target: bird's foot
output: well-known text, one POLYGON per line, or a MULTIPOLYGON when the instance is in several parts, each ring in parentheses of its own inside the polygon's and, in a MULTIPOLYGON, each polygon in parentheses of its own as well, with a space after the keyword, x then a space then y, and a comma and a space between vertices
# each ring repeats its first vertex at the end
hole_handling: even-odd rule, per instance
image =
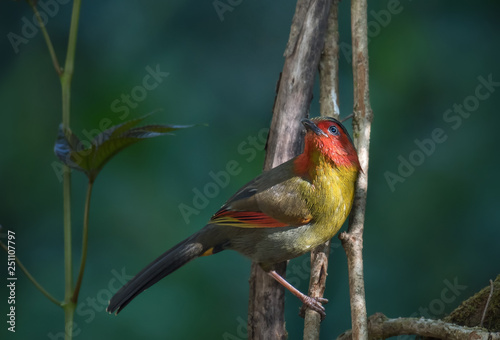
POLYGON ((325 308, 321 305, 328 303, 327 299, 319 297, 316 298, 308 296, 302 293, 294 287, 289 283, 275 271, 272 270, 267 273, 281 284, 302 301, 304 305, 302 307, 300 312, 300 316, 305 317, 305 313, 307 308, 308 308, 320 314, 322 321, 326 317, 325 308))
POLYGON ((328 299, 319 297, 316 298, 305 295, 304 295, 302 299, 303 305, 300 311, 300 315, 301 317, 305 317, 306 309, 310 309, 316 312, 321 316, 321 320, 323 320, 326 316, 325 309, 323 305, 321 304, 325 304, 328 303, 328 299))

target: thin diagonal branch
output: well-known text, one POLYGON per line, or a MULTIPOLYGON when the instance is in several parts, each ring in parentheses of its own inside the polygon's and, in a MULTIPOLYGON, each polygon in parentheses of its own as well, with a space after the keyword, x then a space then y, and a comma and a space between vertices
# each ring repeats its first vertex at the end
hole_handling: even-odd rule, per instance
MULTIPOLYGON (((62 303, 62 302, 53 297, 52 295, 43 288, 29 272, 17 256, 15 256, 15 260, 18 266, 23 272, 30 281, 34 284, 36 288, 52 302, 58 306, 60 307, 62 303)), ((1 247, 7 252, 8 252, 8 248, 7 247, 4 243, 0 241, 0 247, 1 247)))
POLYGON ((49 35, 47 31, 44 23, 37 8, 36 9, 36 5, 33 0, 28 0, 28 3, 32 9, 34 13, 38 23, 39 28, 40 27, 45 40, 55 69, 57 74, 61 76, 63 71, 62 70, 59 64, 57 56, 49 35))

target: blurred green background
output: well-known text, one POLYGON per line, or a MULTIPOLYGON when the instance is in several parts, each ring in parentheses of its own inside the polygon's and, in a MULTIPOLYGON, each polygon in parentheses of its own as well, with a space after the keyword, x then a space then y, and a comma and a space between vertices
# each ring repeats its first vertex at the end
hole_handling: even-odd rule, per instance
MULTIPOLYGON (((161 2, 83 1, 72 94, 71 129, 83 139, 106 118, 115 123, 161 108, 147 123, 184 124, 209 124, 134 145, 111 161, 97 179, 91 206, 89 256, 76 317, 75 339, 245 339, 250 261, 231 251, 194 261, 141 295, 117 317, 105 313, 106 302, 121 283, 115 278, 125 280, 174 244, 202 227, 212 214, 236 189, 261 172, 264 155, 261 142, 254 147, 247 143, 270 125, 274 95, 296 2, 241 1, 219 16, 212 2, 177 1, 161 2), (239 163, 241 171, 187 223, 179 209, 180 204, 192 205, 194 191, 214 181, 209 173, 222 171, 231 160, 239 163), (142 85, 148 67, 170 73, 154 89, 144 92, 132 89, 142 85), (127 117, 112 104, 133 93, 140 97, 127 117)), ((498 192, 500 101, 500 30, 498 1, 464 2, 449 1, 369 1, 371 101, 375 117, 373 122, 364 251, 368 315, 380 311, 391 317, 406 316, 442 317, 500 273, 500 214, 498 192), (447 137, 423 157, 415 141, 430 139, 435 128, 447 137), (413 170, 400 168, 401 159, 417 163, 413 170), (482 78, 493 82, 489 89, 480 86, 482 78), (455 104, 466 106, 461 117, 455 104), (400 180, 387 180, 388 171, 400 180)), ((53 146, 61 116, 59 84, 40 31, 28 30, 34 16, 25 2, 2 1, 0 8, 0 101, 3 105, 0 123, 0 221, 3 237, 8 229, 16 232, 16 252, 38 281, 59 299, 63 299, 62 187, 54 170, 53 146), (27 34, 23 43, 13 45, 8 38, 27 34)), ((64 313, 38 292, 18 268, 16 334, 7 332, 7 257, 0 255, 0 339, 62 339, 64 313)), ((330 300, 322 327, 322 339, 331 339, 350 327, 349 295, 345 254, 336 236, 333 241, 326 297, 330 300)), ((350 63, 350 1, 340 2, 341 59, 340 106, 343 116, 352 112, 352 71, 350 63)), ((72 4, 41 0, 47 6, 47 25, 61 63, 64 59, 72 4)), ((82 215, 86 183, 83 174, 73 173, 74 268, 80 261, 82 215)), ((286 293, 288 339, 302 338, 303 321, 298 315, 299 301, 286 293)), ((309 265, 307 256, 291 261, 288 279, 302 290, 307 290, 309 265)), ((311 116, 319 113, 317 88, 311 109, 311 116)))

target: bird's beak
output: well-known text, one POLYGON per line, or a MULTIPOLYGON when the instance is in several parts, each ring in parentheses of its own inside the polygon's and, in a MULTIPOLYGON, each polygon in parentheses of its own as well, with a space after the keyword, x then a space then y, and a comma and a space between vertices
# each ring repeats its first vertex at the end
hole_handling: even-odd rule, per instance
POLYGON ((319 136, 323 136, 327 137, 327 134, 322 131, 313 121, 304 118, 304 119, 301 120, 301 122, 304 126, 306 129, 306 130, 314 132, 315 134, 319 136))

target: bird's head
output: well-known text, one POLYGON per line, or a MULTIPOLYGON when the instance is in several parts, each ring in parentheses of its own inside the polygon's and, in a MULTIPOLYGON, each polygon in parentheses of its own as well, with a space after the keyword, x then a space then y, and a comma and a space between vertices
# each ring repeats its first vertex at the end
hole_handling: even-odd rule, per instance
POLYGON ((337 166, 355 167, 357 170, 361 170, 359 160, 351 138, 345 127, 336 119, 329 117, 318 117, 311 119, 302 119, 302 124, 306 127, 305 144, 303 157, 313 162, 316 157, 320 154, 325 156, 337 166))

